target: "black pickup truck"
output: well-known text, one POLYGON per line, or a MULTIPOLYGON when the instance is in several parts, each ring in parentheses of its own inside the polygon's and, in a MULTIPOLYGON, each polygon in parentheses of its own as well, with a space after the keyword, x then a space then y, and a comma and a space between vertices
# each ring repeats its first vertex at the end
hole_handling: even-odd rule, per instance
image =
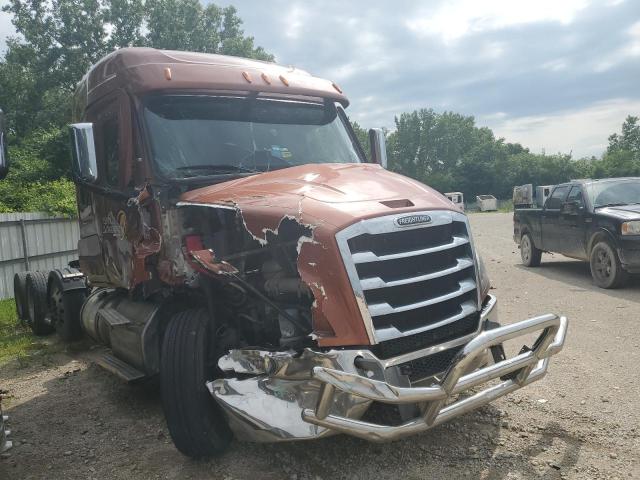
POLYGON ((519 244, 523 265, 530 267, 539 266, 543 252, 554 252, 573 258, 589 261, 594 282, 600 288, 619 288, 625 284, 630 274, 640 273, 640 177, 594 180, 576 180, 556 186, 542 208, 516 208, 514 212, 514 241, 519 244))

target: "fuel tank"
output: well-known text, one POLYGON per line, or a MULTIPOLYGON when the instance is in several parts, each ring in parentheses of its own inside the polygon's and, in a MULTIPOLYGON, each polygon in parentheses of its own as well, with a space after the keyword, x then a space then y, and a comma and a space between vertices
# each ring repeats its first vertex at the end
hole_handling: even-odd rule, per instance
POLYGON ((145 373, 149 376, 159 372, 160 348, 160 335, 159 326, 162 315, 160 314, 161 304, 145 301, 132 301, 123 293, 109 289, 97 289, 86 300, 81 311, 81 320, 84 331, 96 341, 110 347, 114 356, 145 373))

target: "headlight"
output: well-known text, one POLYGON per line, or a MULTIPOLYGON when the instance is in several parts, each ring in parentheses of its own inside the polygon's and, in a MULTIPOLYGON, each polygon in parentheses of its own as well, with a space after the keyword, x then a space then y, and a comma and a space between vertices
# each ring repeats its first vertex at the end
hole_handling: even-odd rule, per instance
POLYGON ((491 286, 491 282, 486 268, 480 255, 476 252, 475 254, 476 258, 476 262, 478 270, 478 274, 480 285, 481 301, 483 301, 489 292, 491 286))
POLYGON ((622 223, 621 230, 622 235, 640 235, 640 220, 636 220, 634 221, 630 221, 622 223))

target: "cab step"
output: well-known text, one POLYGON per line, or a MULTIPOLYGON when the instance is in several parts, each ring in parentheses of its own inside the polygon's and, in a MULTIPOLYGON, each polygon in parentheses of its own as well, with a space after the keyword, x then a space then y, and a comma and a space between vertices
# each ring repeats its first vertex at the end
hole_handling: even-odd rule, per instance
POLYGON ((124 316, 114 309, 106 307, 101 309, 100 310, 97 315, 106 322, 112 327, 130 324, 130 320, 124 316))
POLYGON ((145 377, 145 374, 134 367, 110 354, 111 353, 105 353, 95 361, 96 363, 106 370, 114 374, 127 383, 134 382, 145 377))

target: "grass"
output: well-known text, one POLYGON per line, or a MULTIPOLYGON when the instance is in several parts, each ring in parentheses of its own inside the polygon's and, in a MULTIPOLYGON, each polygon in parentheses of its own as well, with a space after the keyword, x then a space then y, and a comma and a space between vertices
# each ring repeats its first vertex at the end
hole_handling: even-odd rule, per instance
POLYGON ((504 200, 506 201, 499 202, 499 206, 498 211, 504 213, 513 212, 514 208, 513 207, 513 201, 511 200, 504 200))
POLYGON ((0 300, 0 365, 16 359, 20 365, 25 365, 28 361, 31 355, 41 353, 46 347, 46 345, 35 340, 29 328, 23 325, 18 321, 16 311, 14 299, 0 300))

